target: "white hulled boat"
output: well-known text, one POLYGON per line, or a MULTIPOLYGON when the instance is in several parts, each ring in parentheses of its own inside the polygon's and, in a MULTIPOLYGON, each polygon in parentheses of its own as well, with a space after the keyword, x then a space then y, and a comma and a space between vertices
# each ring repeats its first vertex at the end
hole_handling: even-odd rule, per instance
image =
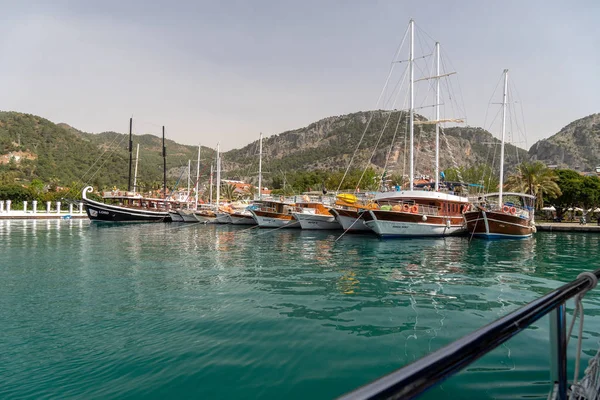
POLYGON ((300 228, 300 224, 292 215, 295 205, 291 200, 283 198, 283 195, 279 201, 273 200, 264 200, 256 202, 253 208, 249 210, 260 228, 300 228))
POLYGON ((445 236, 461 234, 465 232, 463 213, 470 206, 467 198, 446 193, 445 192, 414 191, 384 192, 376 195, 377 209, 370 209, 361 213, 366 225, 378 235, 384 237, 410 237, 421 236, 426 237, 445 236))
POLYGON ((439 193, 439 122, 463 122, 459 120, 440 120, 439 115, 440 96, 439 83, 440 78, 449 74, 440 75, 440 48, 439 43, 435 43, 435 49, 437 73, 434 77, 422 79, 436 79, 436 102, 435 107, 436 119, 432 121, 420 121, 421 125, 425 123, 435 124, 436 130, 435 179, 434 191, 424 191, 413 190, 414 186, 414 66, 414 22, 412 19, 409 24, 410 37, 409 66, 409 101, 410 165, 409 190, 392 192, 383 192, 377 193, 374 200, 377 204, 377 208, 363 211, 362 215, 367 226, 380 236, 387 237, 443 236, 460 234, 466 231, 462 213, 468 209, 469 199, 452 193, 439 193))
POLYGON ((343 230, 349 232, 366 232, 371 230, 365 223, 364 219, 360 217, 363 210, 368 210, 369 205, 365 198, 359 199, 356 194, 343 193, 336 196, 336 200, 332 207, 329 208, 329 213, 334 216, 335 220, 339 223, 343 230))
POLYGON ((329 208, 325 205, 322 198, 311 198, 307 195, 304 195, 300 200, 296 202, 296 207, 292 214, 299 223, 302 229, 311 230, 335 230, 343 228, 336 220, 334 216, 329 212, 329 208))

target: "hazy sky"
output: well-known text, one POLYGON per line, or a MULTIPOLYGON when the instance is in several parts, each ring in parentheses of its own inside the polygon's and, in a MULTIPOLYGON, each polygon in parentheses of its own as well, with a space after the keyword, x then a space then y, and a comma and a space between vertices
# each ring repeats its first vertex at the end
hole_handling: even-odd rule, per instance
POLYGON ((166 125, 167 137, 183 143, 213 146, 220 140, 224 149, 238 148, 258 138, 259 131, 269 135, 307 125, 321 118, 374 108, 395 51, 412 16, 420 27, 442 44, 458 74, 469 125, 482 126, 490 98, 503 68, 511 69, 511 79, 521 95, 528 135, 527 146, 555 133, 572 120, 600 111, 600 1, 372 1, 276 1, 109 1, 0 1, 0 109, 31 113, 90 132, 112 131, 127 132, 129 117, 133 115, 136 133, 159 133, 159 125, 166 125))

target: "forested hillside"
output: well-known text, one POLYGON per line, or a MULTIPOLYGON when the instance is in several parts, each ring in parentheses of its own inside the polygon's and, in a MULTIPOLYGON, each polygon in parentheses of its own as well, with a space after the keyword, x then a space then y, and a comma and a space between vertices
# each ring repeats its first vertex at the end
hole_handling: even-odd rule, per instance
MULTIPOLYGON (((116 186, 122 188, 127 186, 129 156, 128 151, 128 135, 112 132, 96 134, 84 133, 65 124, 55 124, 38 116, 13 112, 0 112, 0 181, 4 184, 16 182, 27 183, 34 179, 39 179, 46 183, 52 183, 64 186, 80 186, 84 184, 90 184, 100 188, 116 186)), ((162 186, 162 167, 161 138, 151 135, 134 135, 134 158, 136 144, 140 143, 140 159, 138 165, 138 180, 141 187, 150 189, 162 186)), ((173 185, 187 166, 188 160, 194 160, 194 170, 198 147, 181 145, 171 140, 166 140, 169 183, 173 185)), ((214 151, 203 147, 205 157, 214 158, 214 151)), ((200 170, 207 174, 209 162, 205 161, 200 170)))
MULTIPOLYGON (((409 163, 407 114, 403 112, 372 111, 356 113, 323 119, 306 127, 272 136, 263 140, 263 170, 281 180, 288 171, 334 171, 343 170, 349 165, 355 169, 371 168, 378 171, 400 176, 408 174, 409 163)), ((468 127, 454 127, 445 129, 440 142, 440 165, 442 169, 471 167, 480 164, 499 166, 499 140, 483 129, 468 127)), ((418 123, 415 126, 415 175, 433 176, 435 160, 435 125, 418 123)), ((233 176, 251 180, 258 167, 258 140, 242 148, 225 153, 223 162, 226 171, 233 176)), ((527 151, 508 144, 505 149, 507 170, 511 170, 515 165, 529 158, 527 151)), ((423 123, 426 119, 417 115, 415 119, 423 123)))
MULTIPOLYGON (((265 186, 281 187, 293 179, 313 186, 316 181, 326 182, 331 187, 337 187, 349 165, 351 179, 358 181, 363 170, 368 169, 370 181, 384 173, 400 180, 409 173, 407 112, 378 110, 325 118, 306 127, 267 137, 263 142, 263 181, 265 186)), ((128 134, 109 132, 95 134, 82 132, 65 124, 56 124, 37 116, 13 112, 0 112, 0 183, 26 183, 36 178, 48 183, 71 187, 80 187, 84 184, 91 184, 97 188, 126 187, 128 170, 128 134)), ((454 127, 445 129, 441 142, 441 169, 462 169, 484 164, 498 170, 499 141, 482 128, 454 127)), ((138 170, 138 182, 142 190, 159 189, 162 185, 161 139, 153 135, 134 135, 134 157, 136 144, 140 143, 140 158, 138 170)), ((246 180, 256 185, 258 172, 258 136, 255 141, 239 149, 232 150, 223 154, 223 178, 246 180)), ((434 125, 425 123, 426 119, 416 114, 415 135, 415 176, 432 176, 434 168, 435 140, 434 125)), ((185 187, 188 159, 192 161, 194 171, 198 147, 179 144, 167 139, 168 184, 172 188, 180 177, 185 187)), ((214 164, 215 150, 202 147, 201 181, 204 185, 208 182, 210 165, 214 164)), ((507 170, 529 158, 525 150, 508 145, 506 151, 507 170)))

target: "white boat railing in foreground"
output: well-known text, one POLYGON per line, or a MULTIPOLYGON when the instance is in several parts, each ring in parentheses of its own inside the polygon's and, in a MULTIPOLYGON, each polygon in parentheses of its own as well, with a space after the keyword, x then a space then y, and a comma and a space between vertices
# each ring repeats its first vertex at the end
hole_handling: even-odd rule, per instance
MULTIPOLYGON (((576 299, 576 310, 580 310, 580 325, 582 321, 583 309, 581 299, 586 292, 596 287, 600 273, 600 268, 593 272, 585 272, 579 275, 577 279, 563 286, 474 332, 408 365, 341 397, 344 400, 369 399, 410 399, 418 397, 430 388, 440 383, 524 330, 547 314, 550 314, 550 353, 551 357, 550 370, 553 387, 549 398, 562 400, 571 399, 591 400, 600 398, 600 350, 590 361, 583 378, 578 382, 578 365, 575 370, 575 378, 570 388, 567 376, 567 342, 574 324, 573 319, 568 333, 566 321, 566 301, 572 298, 576 299)), ((578 354, 576 356, 576 365, 580 364, 582 325, 579 330, 578 354)))

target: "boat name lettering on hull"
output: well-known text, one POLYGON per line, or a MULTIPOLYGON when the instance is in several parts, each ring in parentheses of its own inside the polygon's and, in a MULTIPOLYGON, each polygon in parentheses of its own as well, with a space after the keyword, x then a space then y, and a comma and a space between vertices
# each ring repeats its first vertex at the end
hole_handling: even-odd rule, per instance
POLYGON ((392 228, 397 229, 407 229, 410 227, 407 225, 400 225, 394 224, 393 223, 392 228))

